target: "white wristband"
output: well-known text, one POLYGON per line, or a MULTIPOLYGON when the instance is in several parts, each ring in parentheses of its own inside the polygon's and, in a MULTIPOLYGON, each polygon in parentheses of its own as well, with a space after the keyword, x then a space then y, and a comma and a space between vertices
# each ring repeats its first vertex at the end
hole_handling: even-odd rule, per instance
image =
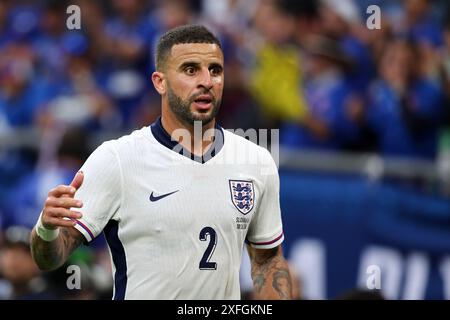
POLYGON ((58 237, 59 233, 59 228, 53 229, 48 229, 44 227, 41 220, 42 215, 42 211, 37 222, 35 229, 38 236, 45 241, 49 242, 54 240, 58 237))

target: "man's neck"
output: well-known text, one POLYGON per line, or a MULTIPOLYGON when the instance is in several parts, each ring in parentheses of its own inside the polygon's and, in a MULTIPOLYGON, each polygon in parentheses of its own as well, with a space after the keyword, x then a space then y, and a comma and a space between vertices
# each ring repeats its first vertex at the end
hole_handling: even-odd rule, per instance
POLYGON ((209 129, 214 129, 215 125, 215 119, 205 125, 203 125, 199 122, 193 125, 188 126, 177 119, 176 118, 166 117, 162 114, 161 119, 162 126, 167 133, 176 141, 192 154, 202 157, 211 145, 214 138, 211 135, 214 135, 214 130, 210 130, 209 129), (205 134, 207 130, 212 134, 205 134), (184 140, 183 137, 189 138, 184 140), (177 130, 182 129, 182 132, 177 130))

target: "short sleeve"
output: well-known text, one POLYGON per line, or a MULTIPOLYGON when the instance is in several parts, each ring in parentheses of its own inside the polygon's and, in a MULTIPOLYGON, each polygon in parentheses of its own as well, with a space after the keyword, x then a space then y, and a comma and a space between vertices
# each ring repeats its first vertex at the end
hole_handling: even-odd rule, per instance
POLYGON ((263 191, 257 211, 254 215, 250 224, 247 236, 247 242, 253 247, 259 249, 268 249, 273 248, 281 244, 284 239, 279 198, 279 191, 280 187, 278 171, 277 167, 275 163, 267 150, 263 150, 269 158, 267 170, 261 170, 265 182, 263 191))
POLYGON ((84 203, 82 208, 73 208, 74 211, 79 211, 83 214, 82 218, 77 220, 77 224, 75 228, 82 233, 89 243, 102 232, 109 220, 115 218, 120 207, 121 201, 121 188, 122 184, 121 169, 117 153, 113 146, 112 142, 106 142, 97 148, 90 156, 80 169, 84 175, 84 179, 82 184, 75 194, 75 198, 80 200, 84 203))

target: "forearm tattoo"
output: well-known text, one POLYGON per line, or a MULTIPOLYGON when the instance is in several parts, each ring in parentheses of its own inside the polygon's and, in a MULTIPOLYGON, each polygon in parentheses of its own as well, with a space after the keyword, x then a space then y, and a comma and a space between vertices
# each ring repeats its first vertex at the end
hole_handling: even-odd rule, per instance
POLYGON ((267 250, 267 253, 263 254, 258 254, 254 252, 249 255, 252 261, 252 275, 255 291, 257 298, 268 299, 291 299, 292 295, 292 282, 288 266, 283 256, 279 253, 278 248, 271 250, 267 250))
POLYGON ((75 249, 82 243, 82 235, 77 232, 70 231, 68 228, 61 228, 58 238, 50 242, 45 241, 38 236, 34 229, 31 236, 31 252, 34 259, 39 268, 43 270, 53 270, 61 266, 75 249))

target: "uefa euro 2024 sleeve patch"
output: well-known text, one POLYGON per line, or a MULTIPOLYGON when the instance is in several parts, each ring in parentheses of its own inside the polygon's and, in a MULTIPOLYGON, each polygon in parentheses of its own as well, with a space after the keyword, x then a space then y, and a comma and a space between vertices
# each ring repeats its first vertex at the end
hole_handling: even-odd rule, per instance
POLYGON ((240 180, 229 180, 229 184, 232 202, 236 209, 244 215, 251 211, 254 205, 254 187, 252 181, 240 180))

